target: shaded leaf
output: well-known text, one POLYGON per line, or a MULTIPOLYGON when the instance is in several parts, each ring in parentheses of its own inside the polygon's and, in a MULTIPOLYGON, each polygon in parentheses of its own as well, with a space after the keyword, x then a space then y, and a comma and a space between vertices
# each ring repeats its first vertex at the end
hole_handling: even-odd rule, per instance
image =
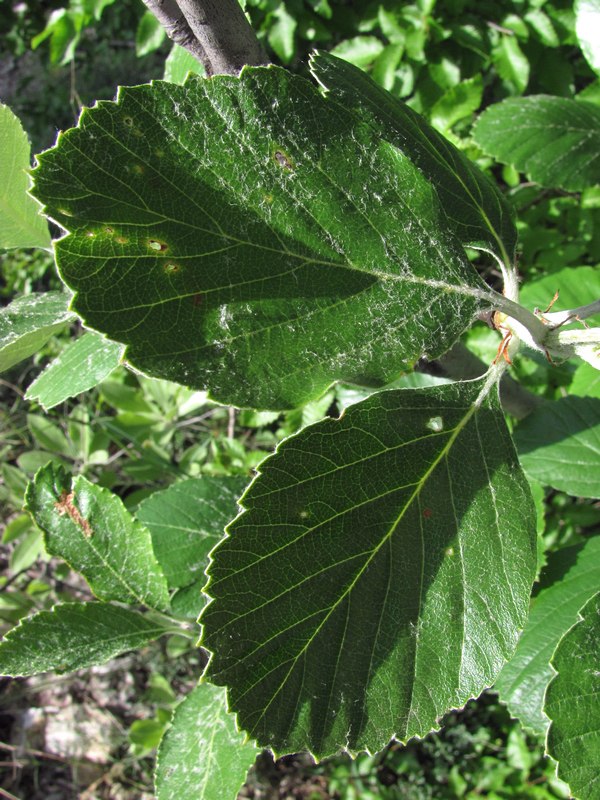
POLYGON ((69 295, 59 292, 49 292, 42 294, 31 294, 20 297, 14 300, 0 311, 0 371, 4 371, 35 353, 55 334, 75 319, 75 315, 68 311, 69 295))
POLYGON ((500 162, 510 164, 544 187, 580 190, 600 182, 600 108, 589 102, 543 95, 524 98, 509 98, 488 108, 480 117, 473 130, 473 137, 480 147, 500 162))
POLYGON ((151 11, 146 11, 140 18, 136 32, 136 37, 135 44, 137 57, 141 57, 158 49, 165 39, 166 33, 164 28, 151 11))
POLYGON ((558 776, 569 784, 573 795, 581 800, 598 800, 600 796, 600 593, 597 593, 580 612, 580 619, 561 641, 552 660, 553 666, 558 673, 548 687, 545 710, 552 721, 548 734, 547 746, 549 754, 558 761, 558 776))
POLYGON ((61 277, 77 291, 73 304, 88 326, 128 345, 126 357, 137 369, 195 387, 207 386, 221 402, 273 409, 297 406, 319 395, 336 379, 383 384, 411 366, 426 351, 431 358, 449 348, 489 293, 444 222, 432 185, 408 158, 384 141, 371 124, 335 101, 323 98, 312 84, 277 67, 245 69, 240 77, 189 78, 184 87, 163 83, 120 90, 118 103, 102 102, 81 114, 79 127, 60 136, 57 147, 40 155, 35 192, 70 234, 56 244, 61 277))
POLYGON ((168 608, 169 601, 166 580, 153 554, 150 534, 139 522, 135 522, 118 497, 109 490, 90 483, 80 475, 73 479, 62 470, 49 465, 40 470, 26 491, 26 507, 32 514, 37 524, 44 532, 46 549, 52 555, 59 556, 85 577, 94 593, 99 599, 138 604, 161 610, 168 608))
POLYGON ((8 107, 0 103, 0 248, 29 247, 49 248, 50 244, 50 237, 46 220, 40 213, 40 205, 27 193, 30 183, 28 172, 30 166, 30 144, 19 120, 8 107))
POLYGON ((595 594, 600 584, 600 537, 595 537, 580 545, 562 549, 550 555, 541 577, 542 587, 532 602, 530 615, 514 655, 501 671, 495 685, 501 699, 508 707, 512 715, 518 718, 522 725, 540 735, 545 735, 549 722, 543 711, 544 697, 549 682, 554 674, 550 661, 558 643, 571 626, 576 622, 579 609, 595 594))
POLYGON ((66 400, 92 388, 107 377, 120 364, 122 345, 108 340, 96 333, 88 332, 69 344, 54 361, 52 361, 27 389, 26 399, 37 400, 44 409, 49 409, 66 400))
POLYGON ((311 58, 311 68, 315 76, 330 92, 332 97, 365 114, 383 137, 396 147, 421 170, 434 187, 439 197, 443 211, 462 243, 488 247, 504 262, 512 262, 517 237, 512 210, 495 185, 462 153, 410 108, 376 84, 363 72, 328 54, 319 52, 311 58))
POLYGON ((59 673, 72 671, 97 664, 101 664, 124 652, 141 647, 165 633, 166 629, 137 612, 102 602, 57 604, 51 611, 43 611, 25 619, 7 634, 0 644, 0 675, 27 676, 50 671, 59 673))
POLYGON ((141 502, 136 512, 136 517, 151 533, 153 550, 170 587, 181 587, 186 586, 201 578, 208 563, 208 553, 223 536, 224 528, 238 513, 237 499, 243 491, 248 481, 241 477, 206 477, 192 478, 175 483, 162 491, 156 492, 141 502))
POLYGON ((208 683, 201 683, 181 702, 175 711, 171 725, 164 736, 158 750, 155 783, 157 800, 192 800, 230 800, 235 797, 245 780, 248 770, 253 764, 259 752, 252 742, 248 742, 244 734, 237 732, 234 715, 227 713, 225 691, 208 683))
POLYGON ((528 59, 523 52, 515 36, 503 35, 500 42, 494 51, 494 63, 497 71, 501 78, 515 91, 520 94, 524 92, 529 81, 530 68, 528 59))
MULTIPOLYGON (((520 300, 521 304, 531 309, 538 308, 544 311, 552 301, 557 291, 558 297, 551 308, 551 312, 572 309, 595 302, 600 296, 600 272, 597 267, 581 266, 579 267, 568 267, 532 280, 528 280, 523 286, 520 292, 520 300)), ((596 324, 596 320, 600 320, 600 316, 590 318, 590 324, 596 324)))
POLYGON ((536 565, 535 512, 525 477, 519 467, 497 398, 482 399, 483 380, 424 389, 385 391, 348 408, 339 420, 325 419, 282 443, 240 500, 245 512, 228 527, 229 536, 213 550, 207 592, 213 599, 202 614, 205 646, 213 652, 207 674, 212 682, 228 686, 230 704, 243 728, 261 744, 285 752, 309 749, 321 757, 340 748, 379 750, 394 736, 402 740, 427 733, 448 708, 457 707, 492 683, 506 659, 510 657, 526 617, 536 565))
POLYGON ((592 397, 579 397, 575 395, 544 403, 527 416, 515 429, 514 436, 521 463, 526 473, 543 484, 576 496, 595 498, 600 497, 600 400, 592 397))

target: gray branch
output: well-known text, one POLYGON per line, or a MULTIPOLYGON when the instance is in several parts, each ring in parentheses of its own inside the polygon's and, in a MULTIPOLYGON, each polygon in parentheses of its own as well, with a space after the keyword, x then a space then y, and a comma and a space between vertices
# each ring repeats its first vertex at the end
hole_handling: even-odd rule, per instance
POLYGON ((264 51, 237 0, 144 0, 145 4, 161 23, 172 40, 187 50, 204 65, 207 75, 224 74, 238 75, 244 65, 260 65, 269 63, 264 51))

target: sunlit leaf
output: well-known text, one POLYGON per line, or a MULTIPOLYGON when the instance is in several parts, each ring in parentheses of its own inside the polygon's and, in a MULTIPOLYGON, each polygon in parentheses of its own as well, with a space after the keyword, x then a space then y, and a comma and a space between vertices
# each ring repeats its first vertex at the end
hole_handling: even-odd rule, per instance
POLYGON ((583 544, 561 549, 550 556, 547 565, 542 574, 542 588, 533 600, 529 618, 514 655, 502 670, 495 685, 501 699, 525 727, 540 735, 544 735, 548 726, 548 720, 543 711, 544 695, 549 682, 554 673, 550 665, 550 660, 558 643, 562 637, 576 621, 578 611, 597 590, 600 585, 600 537, 595 537, 583 544))
POLYGON ((143 646, 167 632, 165 628, 135 611, 101 602, 86 603, 68 603, 56 605, 51 611, 43 611, 25 619, 0 642, 0 675, 27 676, 49 671, 63 673, 102 663, 124 652, 143 646))
POLYGON ((158 751, 155 783, 158 800, 227 800, 234 798, 244 782, 246 774, 259 752, 236 728, 234 715, 227 713, 225 690, 207 683, 202 683, 192 690, 177 708, 170 727, 163 738, 158 751))

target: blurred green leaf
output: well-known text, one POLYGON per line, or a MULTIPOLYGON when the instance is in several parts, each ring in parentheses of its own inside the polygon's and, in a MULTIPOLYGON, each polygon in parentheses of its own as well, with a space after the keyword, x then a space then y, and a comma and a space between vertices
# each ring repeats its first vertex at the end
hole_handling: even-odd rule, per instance
POLYGON ((600 399, 573 395, 553 401, 549 401, 532 411, 515 429, 514 436, 521 464, 526 473, 541 483, 575 496, 600 498, 600 399))
POLYGON ((137 56, 140 57, 152 52, 159 48, 162 44, 166 36, 166 31, 151 11, 146 11, 140 19, 136 33, 135 43, 137 56))
POLYGON ((560 642, 551 662, 557 674, 548 687, 544 709, 551 721, 547 742, 548 753, 558 761, 558 776, 569 784, 573 795, 581 800, 598 800, 600 794, 600 591, 580 610, 579 619, 560 642))
POLYGON ((600 76, 600 0, 575 0, 574 7, 576 20, 575 25, 577 37, 583 53, 591 68, 600 76))
POLYGON ((27 193, 30 183, 28 172, 31 165, 30 158, 30 146, 25 132, 19 120, 9 107, 0 103, 0 248, 33 247, 49 248, 50 238, 47 222, 41 213, 41 206, 27 193))
POLYGON ((57 358, 49 364, 28 388, 25 397, 31 400, 37 400, 44 409, 50 409, 66 400, 92 388, 107 377, 120 363, 123 346, 108 340, 101 335, 94 332, 88 332, 66 346, 57 358))
POLYGON ((165 62, 164 76, 164 80, 178 84, 183 85, 187 76, 190 72, 204 76, 205 72, 203 65, 190 53, 181 46, 174 44, 165 62))
POLYGON ((482 114, 473 130, 473 136, 478 145, 487 153, 502 162, 511 164, 543 186, 577 190, 600 183, 600 158, 596 157, 600 149, 600 108, 590 103, 563 98, 540 95, 523 98, 510 98, 490 107, 482 114))
POLYGON ((0 310, 0 373, 39 351, 49 338, 75 319, 75 315, 68 310, 69 294, 61 292, 49 292, 42 294, 32 294, 19 297, 0 310))
POLYGON ((495 684, 496 690, 513 715, 519 719, 523 726, 539 735, 545 735, 549 721, 543 712, 544 694, 553 674, 550 661, 558 643, 566 632, 576 621, 578 611, 597 590, 600 580, 600 537, 596 536, 581 544, 559 550, 549 556, 548 563, 541 576, 542 587, 532 601, 530 615, 514 655, 502 670, 495 684))
POLYGON ((520 94, 524 92, 529 82, 530 65, 515 36, 502 35, 500 42, 493 52, 494 62, 497 72, 510 86, 514 88, 515 93, 520 94))

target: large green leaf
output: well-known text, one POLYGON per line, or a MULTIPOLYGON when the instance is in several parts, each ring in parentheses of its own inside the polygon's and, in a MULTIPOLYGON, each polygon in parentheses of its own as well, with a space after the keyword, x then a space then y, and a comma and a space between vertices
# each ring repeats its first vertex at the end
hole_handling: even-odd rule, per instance
POLYGON ((545 403, 530 414, 516 427, 514 436, 522 466, 527 473, 541 483, 576 496, 600 498, 600 399, 592 397, 569 396, 545 403))
POLYGON ((166 577, 170 587, 182 587, 191 584, 202 576, 208 563, 208 553, 222 537, 225 526, 236 516, 238 509, 236 502, 248 482, 245 478, 227 477, 192 478, 174 484, 142 501, 135 516, 150 532, 156 557, 166 577))
POLYGON ((480 117, 473 131, 474 140, 489 154, 501 162, 512 165, 543 186, 563 188, 569 190, 580 190, 600 182, 600 108, 591 103, 565 98, 540 95, 523 98, 509 98, 488 108, 480 117))
POLYGON ((88 603, 68 603, 56 605, 51 611, 43 611, 22 620, 18 626, 12 629, 0 643, 0 675, 27 676, 49 671, 63 673, 102 663, 124 652, 141 647, 168 632, 166 628, 136 612, 106 603, 92 602, 88 603))
POLYGON ((40 350, 43 345, 69 322, 76 318, 68 309, 70 297, 64 292, 48 292, 43 294, 32 294, 23 296, 16 299, 0 311, 0 372, 27 358, 40 350))
POLYGON ((323 420, 282 443, 241 499, 245 512, 229 526, 229 536, 213 551, 207 591, 213 600, 203 613, 204 645, 213 653, 208 670, 209 680, 229 688, 230 708, 238 713, 240 725, 261 743, 285 752, 308 748, 320 756, 344 747, 377 751, 393 736, 403 740, 427 733, 447 709, 459 706, 493 682, 515 646, 526 617, 536 566, 535 511, 526 480, 519 467, 497 398, 481 399, 482 380, 415 390, 387 390, 348 408, 340 420, 323 420))
POLYGON ((360 70, 326 53, 318 53, 312 57, 311 66, 314 76, 331 92, 331 96, 366 115, 382 136, 405 154, 427 177, 438 193, 444 213, 462 243, 490 248, 504 263, 512 261, 517 238, 513 212, 494 184, 454 146, 409 107, 386 91, 360 70))
POLYGON ((580 612, 580 621, 562 638, 552 661, 557 674, 548 687, 545 710, 552 721, 548 735, 548 751, 559 763, 557 775, 568 783, 574 796, 583 800, 598 800, 600 796, 600 593, 597 593, 580 612))
POLYGON ((38 472, 26 491, 26 507, 32 514, 37 524, 44 532, 47 552, 62 558, 85 577, 95 595, 100 599, 143 605, 162 610, 168 609, 169 601, 166 581, 153 553, 150 534, 141 524, 133 519, 118 497, 108 490, 91 483, 81 476, 73 478, 61 469, 49 464, 38 472))
POLYGON ((108 340, 94 332, 88 332, 66 346, 59 356, 53 361, 46 368, 27 389, 26 398, 37 400, 43 408, 49 409, 61 403, 66 399, 77 395, 95 386, 112 372, 120 362, 122 346, 108 340))
POLYGON ((27 194, 30 179, 27 173, 30 167, 30 147, 27 136, 18 119, 8 107, 0 103, 0 248, 33 247, 50 247, 50 237, 46 220, 41 216, 39 204, 27 194))
POLYGON ((554 673, 550 665, 550 660, 559 641, 576 620, 578 611, 597 590, 600 585, 600 537, 596 537, 583 544, 561 550, 551 555, 542 576, 543 587, 532 602, 530 615, 514 655, 501 672, 495 685, 501 699, 525 727, 541 735, 545 733, 549 722, 543 711, 544 695, 549 682, 554 673))
POLYGON ((237 730, 234 715, 227 713, 225 690, 204 682, 192 690, 175 711, 171 725, 165 734, 158 750, 155 783, 158 800, 229 800, 235 798, 245 779, 247 771, 254 762, 259 750, 237 730))
POLYGON ((195 387, 209 386, 214 398, 239 405, 274 408, 295 406, 320 394, 334 379, 382 384, 413 365, 424 352, 433 357, 447 349, 472 319, 485 288, 449 229, 430 181, 368 121, 318 91, 312 84, 277 67, 245 69, 241 76, 189 77, 184 87, 163 83, 120 90, 118 103, 102 102, 83 112, 78 128, 61 135, 56 148, 40 155, 34 190, 52 216, 71 233, 56 243, 57 260, 63 279, 76 291, 73 306, 89 326, 127 344, 126 357, 137 369, 195 387))

